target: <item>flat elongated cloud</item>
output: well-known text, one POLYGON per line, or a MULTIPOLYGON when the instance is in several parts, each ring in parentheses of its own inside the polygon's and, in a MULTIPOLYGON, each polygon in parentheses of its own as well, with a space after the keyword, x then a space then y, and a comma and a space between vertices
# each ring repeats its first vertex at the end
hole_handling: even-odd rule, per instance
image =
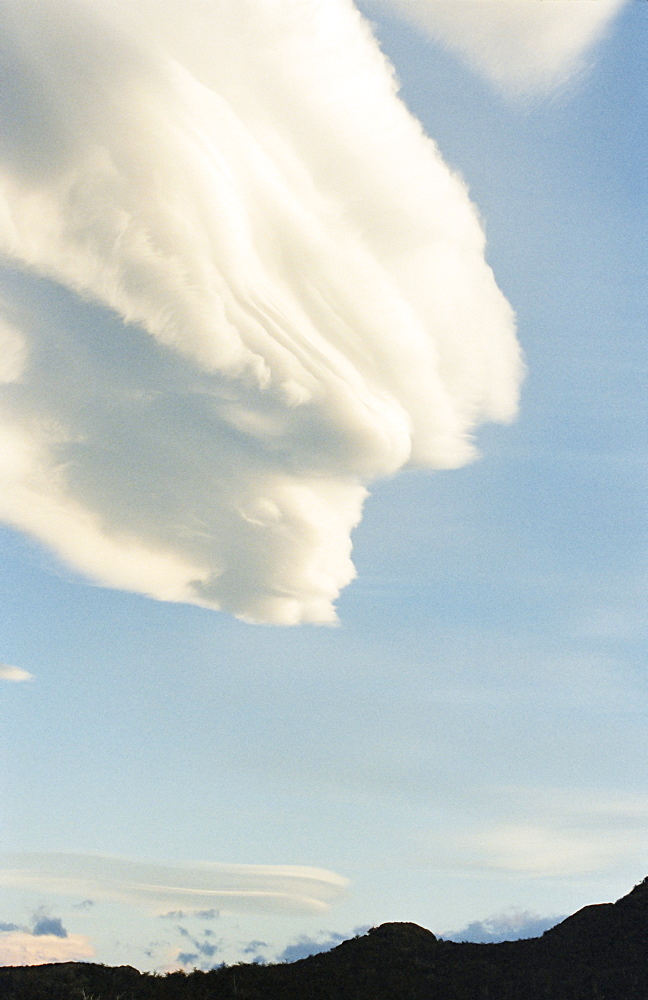
POLYGON ((121 0, 5 0, 0 9, 0 386, 0 517, 46 543, 73 566, 102 584, 229 611, 248 620, 279 623, 332 621, 336 596, 354 578, 350 534, 360 518, 368 484, 408 464, 431 468, 458 467, 474 457, 473 430, 483 420, 509 421, 515 414, 521 366, 512 313, 484 259, 484 233, 464 187, 399 100, 392 71, 351 0, 142 0, 135 5, 121 0))
POLYGON ((171 866, 100 855, 62 854, 18 854, 1 858, 0 885, 37 889, 41 892, 73 896, 85 894, 160 910, 180 907, 185 911, 199 911, 210 905, 224 911, 244 911, 284 913, 311 913, 326 912, 333 901, 343 893, 348 881, 334 872, 302 866, 264 866, 203 863, 171 866))
POLYGON ((19 667, 2 664, 0 664, 0 681, 19 682, 29 681, 33 679, 33 675, 27 671, 19 667))
POLYGON ((563 82, 580 67, 588 50, 600 37, 625 0, 375 0, 394 8, 437 40, 461 54, 471 66, 505 91, 521 93, 549 90, 563 82))

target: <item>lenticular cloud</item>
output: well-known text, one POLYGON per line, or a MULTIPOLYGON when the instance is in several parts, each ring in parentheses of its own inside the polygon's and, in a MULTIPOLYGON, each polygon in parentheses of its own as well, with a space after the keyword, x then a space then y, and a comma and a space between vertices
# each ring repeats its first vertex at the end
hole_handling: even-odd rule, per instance
POLYGON ((351 0, 56 0, 4 0, 0 10, 0 517, 45 542, 70 564, 101 583, 169 600, 197 603, 263 622, 331 621, 338 592, 353 578, 350 532, 359 521, 367 484, 406 465, 450 469, 471 460, 471 430, 482 420, 508 421, 515 412, 520 363, 512 315, 484 259, 484 236, 466 190, 398 99, 391 69, 351 0))

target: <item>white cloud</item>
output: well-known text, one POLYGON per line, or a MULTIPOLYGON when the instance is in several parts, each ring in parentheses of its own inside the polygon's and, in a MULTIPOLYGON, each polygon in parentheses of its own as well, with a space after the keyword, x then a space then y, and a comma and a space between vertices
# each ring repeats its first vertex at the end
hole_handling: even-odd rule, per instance
POLYGON ((88 937, 76 933, 62 937, 55 935, 35 935, 22 931, 13 931, 6 933, 0 933, 0 966, 23 966, 87 960, 95 956, 95 950, 88 937))
POLYGON ((581 67, 586 53, 601 36, 625 0, 383 0, 426 31, 431 37, 461 54, 471 66, 507 92, 520 93, 549 90, 563 82, 581 67))
POLYGON ((0 664, 0 680, 12 682, 21 682, 33 680, 33 675, 21 668, 15 666, 0 664))
POLYGON ((347 880, 333 872, 302 866, 238 865, 203 863, 180 865, 162 865, 100 855, 60 854, 21 854, 4 857, 4 865, 0 870, 0 885, 38 888, 40 892, 74 896, 84 895, 123 902, 163 911, 172 908, 195 912, 214 905, 222 912, 318 913, 327 911, 332 902, 344 892, 347 880))
POLYGON ((409 463, 430 468, 458 467, 473 457, 472 429, 482 420, 510 420, 515 413, 521 366, 512 313, 484 259, 484 236, 465 189, 399 101, 391 70, 351 0, 213 0, 143 0, 135 5, 118 0, 6 0, 0 11, 3 153, 0 159, 0 310, 9 356, 0 387, 0 517, 45 542, 72 565, 102 584, 223 609, 249 620, 282 623, 333 620, 335 598, 354 576, 349 533, 359 521, 368 483, 409 463))

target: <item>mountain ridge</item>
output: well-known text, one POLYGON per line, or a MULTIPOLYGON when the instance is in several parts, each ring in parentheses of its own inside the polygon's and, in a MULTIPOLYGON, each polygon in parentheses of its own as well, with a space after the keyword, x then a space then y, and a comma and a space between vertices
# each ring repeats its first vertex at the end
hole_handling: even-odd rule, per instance
POLYGON ((586 905, 539 937, 515 941, 483 944, 446 941, 413 922, 388 922, 372 928, 368 933, 342 942, 332 950, 288 963, 269 965, 243 964, 187 974, 178 972, 161 976, 139 972, 130 966, 110 967, 89 963, 67 963, 27 967, 0 968, 0 1000, 648 1000, 648 878, 615 903, 586 905))

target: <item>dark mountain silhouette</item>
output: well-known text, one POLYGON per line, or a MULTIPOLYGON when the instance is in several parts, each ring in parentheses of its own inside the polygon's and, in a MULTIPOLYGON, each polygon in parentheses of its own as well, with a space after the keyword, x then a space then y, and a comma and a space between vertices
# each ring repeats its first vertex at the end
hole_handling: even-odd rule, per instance
POLYGON ((431 932, 411 923, 387 923, 372 929, 365 935, 344 942, 334 949, 290 964, 225 966, 208 972, 174 973, 161 976, 140 973, 131 967, 112 968, 89 963, 69 963, 32 967, 0 969, 0 1000, 648 1000, 648 878, 615 904, 588 905, 538 938, 494 944, 456 943, 437 939, 431 932))

